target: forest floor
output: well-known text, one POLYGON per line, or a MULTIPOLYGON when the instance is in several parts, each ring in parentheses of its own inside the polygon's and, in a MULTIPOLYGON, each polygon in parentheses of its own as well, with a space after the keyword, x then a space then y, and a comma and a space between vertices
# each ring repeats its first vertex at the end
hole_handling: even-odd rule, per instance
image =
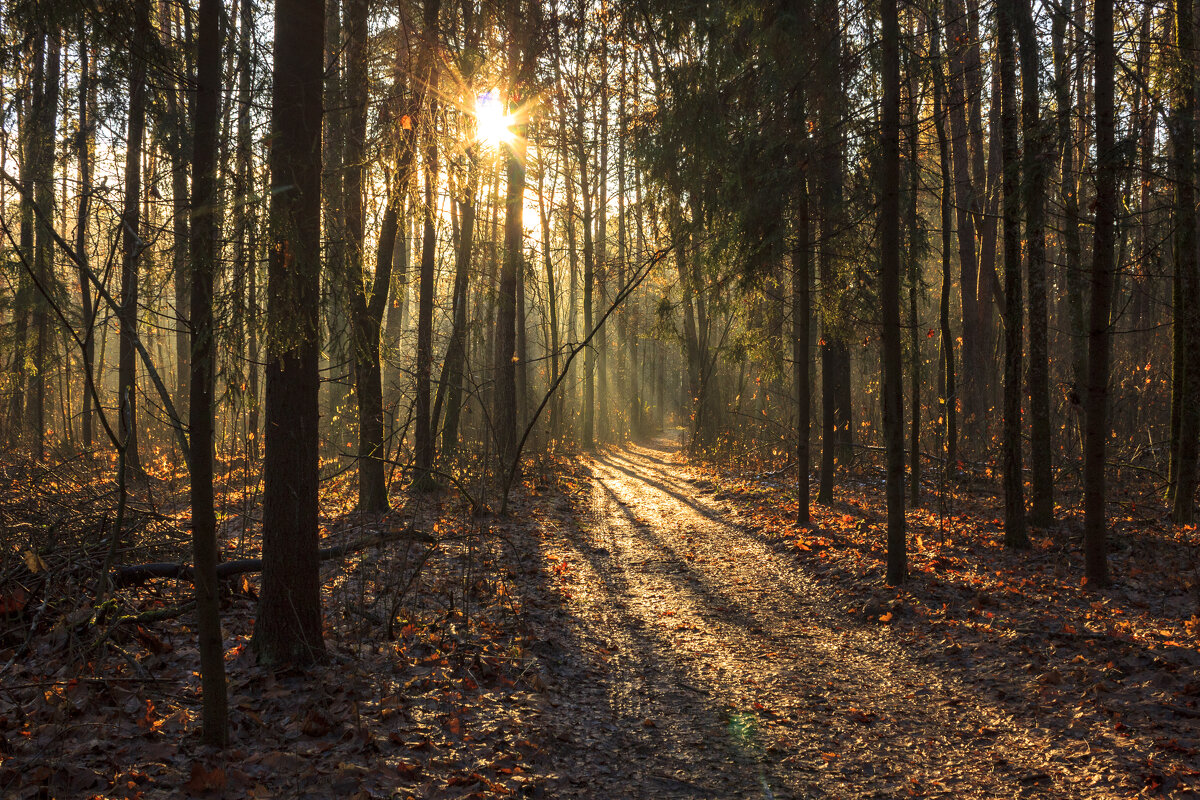
MULTIPOLYGON (((250 648, 257 577, 235 581, 224 603, 233 741, 223 752, 199 745, 196 656, 185 583, 164 580, 122 589, 103 604, 89 595, 104 548, 70 532, 89 507, 62 476, 10 467, 0 502, 0 525, 21 535, 7 540, 0 575, 0 797, 668 798, 1059 797, 1200 797, 1200 546, 1195 529, 1174 528, 1130 499, 1116 503, 1114 586, 1098 592, 1081 583, 1078 525, 1068 513, 1053 531, 1035 532, 1032 550, 1015 554, 1001 548, 995 498, 985 491, 959 494, 941 511, 909 511, 911 582, 897 590, 883 586, 883 493, 867 470, 841 487, 834 507, 815 505, 814 527, 796 530, 792 489, 770 476, 745 479, 686 462, 673 441, 662 438, 528 471, 507 518, 471 517, 451 492, 417 498, 385 517, 353 514, 344 481, 326 487, 323 545, 412 528, 432 533, 437 542, 397 541, 323 566, 328 661, 310 672, 260 669, 250 648)), ((130 516, 147 547, 122 553, 125 564, 185 550, 186 517, 166 500, 178 487, 165 483, 138 492, 130 516)), ((252 514, 222 514, 229 558, 254 553, 252 514)))

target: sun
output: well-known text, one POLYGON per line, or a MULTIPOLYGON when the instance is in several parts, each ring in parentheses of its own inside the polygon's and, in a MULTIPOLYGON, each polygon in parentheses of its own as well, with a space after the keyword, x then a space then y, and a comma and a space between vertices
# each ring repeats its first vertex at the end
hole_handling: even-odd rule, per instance
POLYGON ((513 121, 512 117, 505 113, 504 105, 499 96, 497 91, 493 90, 478 97, 476 103, 475 113, 477 121, 477 136, 480 141, 492 147, 497 147, 502 144, 510 144, 515 140, 515 135, 511 128, 513 121))

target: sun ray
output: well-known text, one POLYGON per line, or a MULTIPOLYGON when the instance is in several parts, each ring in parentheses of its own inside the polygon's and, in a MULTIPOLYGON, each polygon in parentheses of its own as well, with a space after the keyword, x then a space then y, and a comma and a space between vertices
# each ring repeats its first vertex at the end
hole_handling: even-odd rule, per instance
POLYGON ((476 103, 475 114, 477 122, 477 134, 478 140, 492 147, 498 147, 502 144, 510 144, 515 140, 515 135, 511 128, 513 121, 512 117, 505 112, 504 104, 497 91, 493 90, 478 97, 476 103))

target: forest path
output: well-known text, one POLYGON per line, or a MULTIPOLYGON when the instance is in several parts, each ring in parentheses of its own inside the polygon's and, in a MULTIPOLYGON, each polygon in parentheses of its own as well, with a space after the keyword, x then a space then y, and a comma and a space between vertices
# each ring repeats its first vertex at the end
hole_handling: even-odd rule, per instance
POLYGON ((660 441, 604 451, 592 461, 591 513, 575 531, 562 531, 541 543, 548 578, 531 617, 548 692, 543 721, 548 753, 547 796, 600 798, 867 797, 917 796, 990 797, 1050 796, 1044 753, 1050 744, 1031 721, 1017 720, 987 702, 962 676, 916 660, 920 654, 901 653, 883 625, 855 622, 835 606, 837 587, 819 585, 736 516, 703 482, 690 480, 672 442, 660 441))

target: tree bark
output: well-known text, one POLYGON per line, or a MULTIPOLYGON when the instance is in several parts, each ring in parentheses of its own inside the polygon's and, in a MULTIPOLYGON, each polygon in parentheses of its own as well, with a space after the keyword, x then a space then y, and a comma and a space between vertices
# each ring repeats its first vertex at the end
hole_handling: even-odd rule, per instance
POLYGON ((119 429, 125 456, 126 469, 135 475, 141 472, 138 442, 136 356, 134 341, 138 335, 138 318, 139 258, 143 249, 140 232, 141 162, 145 122, 146 84, 146 56, 150 32, 148 0, 137 0, 134 6, 134 43, 132 49, 132 65, 129 80, 130 101, 126 143, 124 200, 121 220, 122 236, 121 309, 119 330, 118 379, 119 429))
POLYGON ((900 81, 899 26, 896 0, 881 0, 883 95, 881 117, 881 191, 879 228, 880 264, 880 300, 882 307, 882 369, 881 384, 884 436, 886 447, 887 551, 886 580, 889 585, 901 584, 907 577, 904 482, 904 436, 902 346, 900 311, 900 81))
POLYGON ((1025 210, 1025 237, 1027 248, 1029 327, 1029 352, 1028 385, 1031 441, 1038 444, 1031 448, 1031 496, 1030 523, 1043 529, 1053 522, 1053 455, 1050 409, 1045 219, 1045 193, 1048 158, 1047 138, 1041 116, 1037 39, 1030 0, 1016 0, 1013 10, 1015 27, 1020 46, 1020 62, 1022 90, 1022 124, 1025 146, 1023 162, 1023 190, 1025 210))
POLYGON ((1108 584, 1105 506, 1105 457, 1109 431, 1107 410, 1110 348, 1109 316, 1115 269, 1114 234, 1117 207, 1116 180, 1121 156, 1115 145, 1113 0, 1095 0, 1094 12, 1095 70, 1095 119, 1097 152, 1096 207, 1088 339, 1088 377, 1085 411, 1084 470, 1084 551, 1087 580, 1094 588, 1108 584))
POLYGON ((424 0, 424 48, 422 52, 422 73, 425 77, 427 108, 425 112, 424 213, 421 260, 418 293, 415 422, 415 461, 414 484, 417 488, 427 488, 433 484, 430 472, 433 463, 434 449, 430 401, 432 362, 432 325, 436 246, 435 206, 436 200, 435 188, 438 174, 438 155, 436 121, 439 71, 435 62, 435 54, 439 39, 439 24, 440 0, 424 0))
POLYGON ((200 0, 197 18, 198 25, 195 115, 191 123, 194 135, 190 255, 191 266, 190 317, 191 366, 189 416, 190 444, 190 489, 197 626, 202 686, 202 738, 206 744, 222 747, 228 742, 228 715, 223 641, 221 630, 217 569, 218 551, 213 483, 214 439, 213 388, 215 380, 215 328, 213 316, 213 291, 216 273, 215 210, 217 206, 216 177, 218 103, 221 73, 220 0, 200 0))
POLYGON ((1002 154, 1003 240, 1005 281, 1004 338, 1003 464, 1005 543, 1007 547, 1024 548, 1028 546, 1023 489, 1021 421, 1023 312, 1021 269, 1020 186, 1021 179, 1018 145, 1014 27, 1018 0, 999 0, 997 8, 998 30, 998 53, 1001 89, 1000 133, 1002 154))
POLYGON ((944 426, 946 460, 943 475, 954 475, 957 470, 957 407, 958 403, 955 364, 955 344, 950 319, 950 303, 953 278, 951 272, 953 186, 945 118, 945 90, 940 48, 940 26, 935 21, 931 26, 931 54, 934 61, 934 119, 938 144, 941 185, 940 203, 941 225, 941 289, 939 307, 941 370, 940 424, 944 426))
POLYGON ((353 332, 352 342, 358 425, 358 510, 381 513, 388 509, 387 486, 383 456, 383 411, 380 342, 382 319, 390 278, 390 271, 397 224, 395 206, 389 195, 379 239, 380 253, 373 282, 366 269, 365 246, 364 181, 366 170, 366 136, 368 105, 368 0, 344 0, 346 98, 348 109, 345 144, 344 199, 345 264, 353 332))
POLYGON ((323 657, 318 538, 319 439, 318 308, 320 283, 321 141, 324 15, 322 0, 276 0, 271 155, 271 249, 268 274, 267 327, 270 336, 266 378, 265 458, 263 504, 263 579, 253 643, 262 664, 308 663, 323 657))
POLYGON ((1178 440, 1171 444, 1177 453, 1177 482, 1171 516, 1178 523, 1191 523, 1194 519, 1194 499, 1197 483, 1198 438, 1200 434, 1200 403, 1195 399, 1200 388, 1200 275, 1197 264, 1195 194, 1195 85, 1193 57, 1194 35, 1191 0, 1175 0, 1175 56, 1171 126, 1175 189, 1174 252, 1179 302, 1175 310, 1175 325, 1179 332, 1183 357, 1182 369, 1174 376, 1180 385, 1178 440))

